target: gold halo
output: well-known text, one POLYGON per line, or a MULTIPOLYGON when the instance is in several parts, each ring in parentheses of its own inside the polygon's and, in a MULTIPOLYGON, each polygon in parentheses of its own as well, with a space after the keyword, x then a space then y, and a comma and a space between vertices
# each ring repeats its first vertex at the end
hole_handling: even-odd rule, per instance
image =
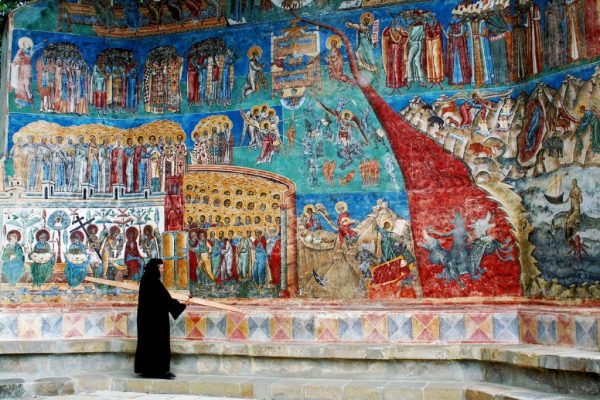
POLYGON ((33 42, 31 38, 27 37, 21 37, 18 41, 18 47, 21 49, 23 49, 27 43, 28 45, 29 43, 30 47, 33 47, 33 42))
POLYGON ((263 54, 261 47, 257 46, 253 46, 248 50, 247 54, 248 58, 251 58, 255 50, 257 52, 259 57, 262 56, 262 52, 263 54))
POLYGON ((372 13, 370 12, 365 12, 367 13, 363 13, 360 18, 361 24, 363 24, 364 26, 365 19, 369 18, 369 22, 368 25, 371 25, 374 21, 374 17, 372 13))
POLYGON ((336 212, 339 214, 343 212, 346 212, 348 209, 347 203, 343 201, 340 201, 336 203, 335 208, 336 212))
POLYGON ((315 209, 315 206, 312 204, 306 204, 303 209, 303 213, 306 214, 307 214, 307 212, 308 208, 312 208, 314 213, 315 209))
POLYGON ((344 118, 347 113, 351 114, 350 115, 350 118, 352 118, 353 114, 351 110, 347 109, 344 110, 343 110, 341 114, 344 118))
POLYGON ((261 112, 260 111, 261 107, 259 106, 253 106, 251 110, 252 115, 253 114, 257 111, 261 112))
POLYGON ((326 42, 326 46, 328 50, 331 50, 332 43, 334 40, 337 41, 338 45, 338 47, 341 47, 342 43, 342 42, 341 38, 337 35, 333 35, 329 37, 326 42))

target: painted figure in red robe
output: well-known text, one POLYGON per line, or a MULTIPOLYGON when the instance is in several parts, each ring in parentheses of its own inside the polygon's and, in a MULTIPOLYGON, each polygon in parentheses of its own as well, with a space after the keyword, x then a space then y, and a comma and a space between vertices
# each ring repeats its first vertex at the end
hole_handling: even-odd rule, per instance
POLYGON ((353 244, 358 238, 358 233, 350 227, 356 223, 356 221, 352 220, 348 212, 348 207, 346 203, 342 201, 335 204, 335 209, 338 214, 337 222, 340 244, 342 245, 345 243, 349 244, 353 244))
POLYGON ((354 84, 354 81, 344 73, 344 59, 340 47, 341 40, 338 35, 333 35, 328 39, 326 44, 328 49, 329 49, 329 53, 326 57, 328 74, 330 79, 352 84, 354 84))
POLYGON ((140 280, 144 267, 144 259, 139 250, 137 242, 139 234, 138 229, 132 226, 126 230, 126 236, 127 240, 125 248, 125 262, 130 280, 140 280))
POLYGON ((408 45, 408 31, 400 26, 396 21, 392 26, 387 28, 383 31, 382 46, 382 52, 383 64, 386 76, 386 86, 393 89, 390 94, 407 85, 407 76, 406 65, 408 45))
POLYGON ((121 184, 126 185, 127 178, 126 175, 127 157, 124 149, 121 145, 121 139, 117 137, 115 145, 111 152, 111 163, 110 167, 111 185, 111 189, 114 185, 121 184))

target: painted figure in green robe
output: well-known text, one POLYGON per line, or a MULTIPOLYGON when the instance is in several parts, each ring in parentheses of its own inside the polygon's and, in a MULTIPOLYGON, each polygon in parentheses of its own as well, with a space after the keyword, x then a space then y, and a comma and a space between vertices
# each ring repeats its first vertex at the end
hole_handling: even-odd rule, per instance
POLYGON ((487 12, 487 27, 489 35, 488 36, 493 68, 492 83, 497 84, 502 84, 509 81, 508 68, 508 61, 506 35, 509 29, 508 25, 502 15, 500 7, 487 12))
POLYGON ((56 260, 56 256, 52 251, 50 244, 48 243, 49 233, 47 229, 41 229, 35 234, 36 242, 34 246, 33 251, 29 256, 32 261, 31 268, 31 276, 33 284, 37 286, 41 285, 47 281, 52 276, 53 270, 56 260))
POLYGON ((586 110, 584 106, 581 106, 580 111, 584 114, 580 121, 579 126, 576 132, 577 148, 578 154, 582 151, 584 146, 583 139, 583 135, 588 127, 590 128, 591 144, 591 148, 594 153, 600 153, 600 111, 596 107, 586 110))
POLYGON ((86 247, 83 242, 84 236, 81 231, 76 231, 70 234, 71 243, 67 251, 67 265, 64 272, 68 283, 70 287, 74 287, 79 286, 87 275, 90 258, 86 247))
POLYGON ((24 254, 22 246, 20 245, 21 233, 16 230, 10 230, 7 235, 8 243, 5 247, 2 254, 2 274, 10 285, 15 285, 25 273, 24 254))
POLYGON ((401 245, 396 234, 391 230, 391 226, 390 222, 385 222, 383 228, 377 225, 376 230, 380 233, 381 237, 382 262, 387 262, 397 257, 402 253, 398 251, 401 245))

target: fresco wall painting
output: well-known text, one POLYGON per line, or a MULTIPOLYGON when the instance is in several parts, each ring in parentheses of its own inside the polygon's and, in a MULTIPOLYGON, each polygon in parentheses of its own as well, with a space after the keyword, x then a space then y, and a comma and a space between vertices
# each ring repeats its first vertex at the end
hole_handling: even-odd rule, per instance
POLYGON ((204 297, 412 298, 525 296, 552 299, 600 299, 598 179, 600 144, 600 102, 597 34, 600 30, 599 2, 591 0, 401 2, 243 1, 220 2, 129 2, 39 1, 17 12, 13 18, 11 67, 4 77, 11 85, 6 123, 6 149, 1 166, 3 239, 2 291, 45 294, 79 289, 110 293, 111 289, 82 282, 87 274, 118 280, 138 280, 146 259, 161 254, 168 263, 167 285, 204 297), (51 33, 31 28, 36 19, 51 33))

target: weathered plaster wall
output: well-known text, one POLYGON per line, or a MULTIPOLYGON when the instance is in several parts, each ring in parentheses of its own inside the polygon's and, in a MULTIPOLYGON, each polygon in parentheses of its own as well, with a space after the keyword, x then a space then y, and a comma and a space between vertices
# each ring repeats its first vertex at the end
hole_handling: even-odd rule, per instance
POLYGON ((169 285, 209 297, 401 298, 405 297, 526 296, 553 299, 600 299, 600 263, 598 181, 600 123, 597 62, 598 1, 474 2, 339 2, 206 2, 165 3, 160 11, 125 0, 108 7, 95 1, 37 1, 14 14, 8 34, 12 41, 2 79, 9 84, 3 161, 0 165, 2 246, 1 298, 14 303, 45 295, 68 301, 67 294, 128 299, 121 292, 81 282, 87 274, 118 280, 137 280, 146 259, 159 254, 169 262, 169 285))

